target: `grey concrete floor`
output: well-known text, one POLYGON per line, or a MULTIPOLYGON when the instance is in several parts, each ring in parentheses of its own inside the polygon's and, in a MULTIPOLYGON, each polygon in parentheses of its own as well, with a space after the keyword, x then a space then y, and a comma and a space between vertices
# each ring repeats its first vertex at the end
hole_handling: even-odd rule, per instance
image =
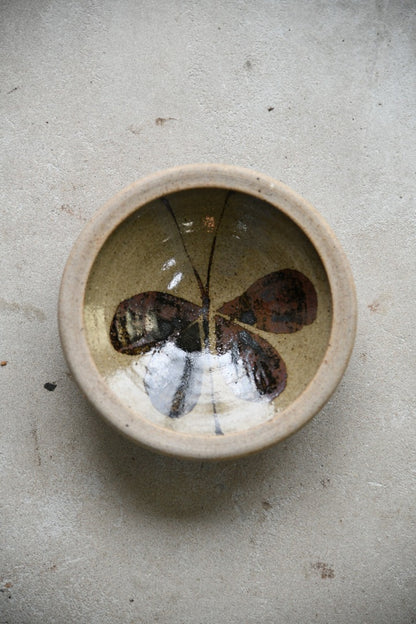
POLYGON ((407 624, 416 623, 415 416, 415 265, 416 81, 415 58, 416 6, 412 0, 299 0, 151 1, 117 0, 1 0, 0 5, 1 84, 0 359, 8 362, 0 370, 1 461, 0 624, 169 624, 229 624, 326 623, 407 624), (193 464, 157 456, 137 448, 109 429, 88 405, 69 376, 59 343, 56 316, 59 282, 70 248, 86 221, 102 203, 133 180, 168 166, 194 162, 222 162, 250 167, 282 180, 311 201, 333 227, 349 257, 357 283, 359 318, 356 346, 348 371, 333 398, 306 428, 278 447, 245 460, 221 464, 193 464), (57 384, 53 392, 43 388, 47 382, 57 384))

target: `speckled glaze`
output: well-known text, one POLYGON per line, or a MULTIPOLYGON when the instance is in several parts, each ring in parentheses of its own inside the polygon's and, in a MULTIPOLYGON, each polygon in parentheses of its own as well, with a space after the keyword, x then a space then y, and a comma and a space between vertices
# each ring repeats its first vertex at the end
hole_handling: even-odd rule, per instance
POLYGON ((59 316, 62 342, 69 365, 81 388, 106 419, 134 441, 157 451, 187 458, 219 459, 240 456, 265 448, 296 431, 319 410, 335 388, 347 364, 354 338, 356 315, 354 287, 346 259, 333 234, 313 208, 282 184, 249 170, 217 165, 195 165, 161 172, 136 183, 119 194, 98 212, 81 234, 71 254, 62 281, 59 316))

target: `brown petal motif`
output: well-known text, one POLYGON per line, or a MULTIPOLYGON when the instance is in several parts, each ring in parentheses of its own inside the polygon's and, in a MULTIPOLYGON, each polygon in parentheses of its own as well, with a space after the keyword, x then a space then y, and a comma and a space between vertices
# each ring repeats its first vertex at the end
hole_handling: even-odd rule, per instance
POLYGON ((274 333, 290 333, 298 331, 305 325, 309 325, 316 319, 317 309, 317 296, 314 286, 306 276, 296 270, 287 269, 271 273, 253 283, 242 295, 224 304, 218 311, 233 320, 250 325, 262 330, 274 333))
POLYGON ((264 399, 271 400, 277 397, 284 389, 286 385, 287 375, 285 363, 277 351, 266 341, 259 336, 255 336, 243 328, 219 316, 215 316, 216 330, 216 348, 219 355, 231 355, 231 360, 228 370, 223 370, 227 377, 235 394, 242 399, 256 401, 264 399))
POLYGON ((110 339, 114 348, 122 354, 135 355, 144 353, 153 347, 163 344, 167 340, 171 339, 186 343, 186 350, 190 352, 200 350, 199 328, 196 326, 194 331, 190 326, 201 315, 201 308, 193 303, 167 293, 152 291, 148 291, 134 296, 121 302, 118 306, 112 321, 110 329, 110 339))

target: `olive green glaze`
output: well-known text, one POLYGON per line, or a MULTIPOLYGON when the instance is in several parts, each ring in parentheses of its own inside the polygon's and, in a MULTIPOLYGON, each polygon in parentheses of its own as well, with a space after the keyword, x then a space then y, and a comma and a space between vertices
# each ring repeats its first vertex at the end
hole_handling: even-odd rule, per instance
MULTIPOLYGON (((269 203, 243 193, 234 193, 230 198, 217 232, 216 229, 226 196, 225 189, 193 189, 169 195, 169 199, 180 229, 181 237, 171 215, 162 201, 157 200, 140 208, 111 234, 95 260, 86 288, 84 313, 86 334, 93 358, 99 371, 119 400, 134 412, 164 427, 182 432, 196 432, 214 436, 213 400, 223 434, 242 431, 275 417, 300 395, 315 374, 327 349, 332 319, 331 293, 325 270, 315 249, 301 229, 269 203), (201 306, 201 296, 193 268, 202 276, 207 276, 210 253, 215 232, 216 240, 210 276, 211 309, 218 310, 226 302, 242 294, 253 282, 274 271, 294 269, 304 274, 314 285, 318 299, 317 320, 294 333, 278 334, 250 329, 257 335, 267 340, 283 358, 287 371, 287 384, 283 392, 271 402, 266 400, 248 401, 237 397, 220 370, 209 371, 208 366, 201 378, 202 390, 194 409, 178 418, 172 418, 155 408, 146 391, 144 379, 152 356, 148 354, 131 356, 118 353, 110 342, 109 330, 117 305, 122 301, 139 293, 150 291, 169 293, 201 306)), ((166 376, 171 375, 176 362, 173 355, 161 359, 161 367, 167 369, 166 376)), ((164 392, 162 370, 159 391, 164 392)))

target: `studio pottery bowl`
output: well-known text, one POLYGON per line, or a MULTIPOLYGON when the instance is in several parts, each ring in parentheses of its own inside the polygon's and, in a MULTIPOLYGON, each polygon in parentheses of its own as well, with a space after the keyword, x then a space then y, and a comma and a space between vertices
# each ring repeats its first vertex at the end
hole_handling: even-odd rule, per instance
POLYGON ((250 170, 220 165, 197 165, 177 168, 152 175, 131 185, 107 203, 86 226, 73 248, 62 279, 59 310, 61 340, 70 369, 86 396, 107 421, 134 441, 156 451, 180 457, 213 460, 241 456, 266 448, 298 430, 322 407, 336 387, 347 365, 355 335, 356 307, 353 280, 342 249, 324 220, 308 203, 283 184, 250 170))

